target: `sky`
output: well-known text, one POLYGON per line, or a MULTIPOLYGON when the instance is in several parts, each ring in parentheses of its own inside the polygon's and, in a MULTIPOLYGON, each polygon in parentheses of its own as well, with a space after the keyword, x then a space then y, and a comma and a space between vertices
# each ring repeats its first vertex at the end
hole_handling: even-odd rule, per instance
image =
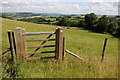
POLYGON ((71 14, 83 14, 94 13, 102 15, 118 15, 118 4, 119 0, 1 0, 0 3, 1 4, 0 8, 0 12, 25 12, 42 13, 54 13, 71 14))

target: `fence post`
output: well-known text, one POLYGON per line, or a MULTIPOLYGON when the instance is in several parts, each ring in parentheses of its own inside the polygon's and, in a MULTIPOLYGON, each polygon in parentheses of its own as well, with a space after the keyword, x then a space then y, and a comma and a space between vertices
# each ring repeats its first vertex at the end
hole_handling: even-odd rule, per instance
POLYGON ((103 49, 102 53, 101 64, 103 62, 104 58, 105 51, 107 42, 107 38, 105 38, 103 49))
POLYGON ((63 37, 63 61, 65 57, 65 56, 66 44, 66 39, 67 38, 63 37))
POLYGON ((15 53, 16 58, 14 59, 17 59, 17 55, 16 48, 15 36, 13 31, 12 34, 13 40, 15 53))
POLYGON ((13 62, 16 62, 16 45, 15 47, 16 43, 15 45, 14 32, 10 30, 8 31, 8 35, 10 47, 12 59, 13 62))
MULTIPOLYGON (((23 44, 22 42, 23 47, 22 45, 23 53, 22 51, 24 61, 26 58, 26 43, 25 36, 22 36, 22 40, 23 44)), ((22 29, 22 34, 25 33, 25 29, 22 29)))
POLYGON ((58 28, 57 30, 56 28, 56 44, 55 55, 56 59, 61 60, 63 59, 63 29, 62 28, 58 28))
POLYGON ((16 37, 17 47, 17 51, 18 57, 19 59, 23 59, 24 58, 24 54, 23 51, 24 53, 23 44, 23 39, 22 32, 23 32, 21 28, 20 27, 16 27, 18 28, 15 28, 16 33, 16 37))

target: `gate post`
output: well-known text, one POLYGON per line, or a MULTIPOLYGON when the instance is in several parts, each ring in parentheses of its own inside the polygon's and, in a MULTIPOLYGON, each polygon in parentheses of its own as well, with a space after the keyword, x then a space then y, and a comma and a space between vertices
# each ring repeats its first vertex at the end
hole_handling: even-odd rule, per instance
POLYGON ((14 32, 11 30, 9 30, 8 33, 8 35, 10 47, 12 59, 13 62, 16 62, 16 46, 14 36, 14 32))
POLYGON ((63 60, 63 28, 60 28, 56 29, 56 43, 55 54, 55 58, 59 60, 63 60))
POLYGON ((66 55, 65 53, 66 47, 66 39, 67 38, 63 37, 63 61, 66 55))
POLYGON ((25 59, 25 49, 26 51, 25 44, 25 39, 23 35, 21 34, 26 31, 24 30, 19 27, 18 27, 16 28, 15 29, 16 35, 17 49, 18 58, 21 59, 25 59))
MULTIPOLYGON (((26 43, 25 36, 22 36, 22 41, 23 41, 22 45, 24 46, 22 46, 23 52, 22 51, 23 57, 24 61, 26 58, 26 51, 27 47, 26 49, 26 43)), ((22 34, 25 33, 25 29, 22 29, 22 34)))

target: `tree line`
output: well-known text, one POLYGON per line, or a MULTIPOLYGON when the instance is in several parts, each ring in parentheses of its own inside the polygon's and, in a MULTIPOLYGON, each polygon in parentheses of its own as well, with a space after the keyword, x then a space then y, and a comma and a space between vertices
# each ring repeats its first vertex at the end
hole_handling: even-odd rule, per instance
POLYGON ((96 14, 92 13, 89 13, 91 14, 86 14, 84 18, 85 19, 80 20, 82 19, 76 20, 71 20, 71 19, 67 17, 63 17, 59 18, 59 20, 57 24, 58 25, 62 26, 77 27, 83 27, 85 29, 89 30, 93 32, 100 33, 109 33, 114 36, 119 37, 120 37, 119 32, 120 34, 120 21, 115 21, 111 20, 105 15, 104 15, 100 17, 99 18, 96 14))

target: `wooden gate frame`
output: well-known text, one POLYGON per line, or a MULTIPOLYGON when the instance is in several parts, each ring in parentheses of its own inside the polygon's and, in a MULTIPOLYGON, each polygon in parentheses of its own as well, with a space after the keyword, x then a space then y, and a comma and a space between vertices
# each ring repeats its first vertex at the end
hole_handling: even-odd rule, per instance
MULTIPOLYGON (((63 33, 63 28, 59 28, 55 30, 57 31, 53 32, 25 32, 25 29, 23 29, 19 27, 15 28, 16 41, 16 45, 14 40, 14 44, 15 48, 14 47, 12 48, 11 46, 11 50, 15 51, 11 53, 13 54, 11 55, 15 55, 15 54, 17 55, 13 57, 13 59, 15 62, 14 58, 15 60, 17 56, 17 59, 26 60, 27 59, 26 54, 27 54, 26 49, 27 51, 26 43, 27 39, 26 41, 25 36, 31 35, 35 35, 48 34, 55 34, 56 35, 54 40, 56 41, 55 44, 55 52, 54 50, 55 54, 55 58, 59 60, 64 60, 65 54, 65 49, 66 43, 65 45, 66 40, 63 33), (15 49, 17 50, 14 50, 15 49)), ((42 40, 37 40, 40 41, 48 41, 53 39, 40 39, 42 40)), ((15 40, 14 36, 14 34, 12 39, 15 40)), ((8 34, 10 34, 11 31, 9 31, 8 34)), ((9 42, 10 41, 12 40, 9 38, 9 42)), ((42 52, 45 53, 50 53, 48 52, 42 52)), ((10 37, 11 36, 9 35, 7 36, 10 37)), ((45 45, 44 47, 46 47, 45 45)), ((51 47, 50 45, 49 47, 51 47)), ((53 53, 52 51, 51 53, 53 53)), ((10 43, 11 45, 11 42, 10 43)))
MULTIPOLYGON (((55 53, 55 56, 53 57, 47 57, 50 58, 55 58, 61 61, 62 60, 64 60, 65 54, 65 52, 68 53, 73 56, 77 58, 81 61, 84 61, 85 63, 85 60, 77 55, 73 53, 68 50, 66 50, 66 40, 63 33, 63 28, 59 28, 55 30, 57 31, 53 32, 25 32, 25 29, 23 29, 19 27, 17 27, 16 29, 15 27, 16 38, 15 40, 14 32, 11 30, 8 31, 8 37, 10 46, 11 47, 6 50, 1 53, 3 54, 0 54, 0 56, 3 55, 8 52, 11 51, 12 61, 15 62, 16 62, 16 59, 27 60, 26 54, 27 54, 26 50, 28 49, 26 48, 37 48, 32 54, 30 57, 34 55, 34 54, 41 53, 39 54, 44 53, 55 53), (32 35, 39 35, 41 34, 51 34, 46 38, 48 39, 43 39, 27 40, 25 38, 25 36, 32 35), (36 46, 26 47, 26 42, 30 42, 32 41, 43 41, 40 45, 40 46, 36 46), (55 47, 55 51, 38 52, 35 52, 41 48, 45 48, 43 47, 55 47), (48 45, 42 46, 42 45, 48 41, 55 41, 53 40, 57 41, 55 43, 55 45, 48 45), (57 35, 55 37, 55 39, 49 39, 52 35, 53 34, 57 35), (17 45, 16 43, 17 41, 17 45)), ((104 50, 107 40, 106 38, 105 41, 105 42, 103 50, 104 50)), ((46 58, 41 58, 44 59, 46 58)), ((103 55, 102 57, 104 57, 103 55)))

